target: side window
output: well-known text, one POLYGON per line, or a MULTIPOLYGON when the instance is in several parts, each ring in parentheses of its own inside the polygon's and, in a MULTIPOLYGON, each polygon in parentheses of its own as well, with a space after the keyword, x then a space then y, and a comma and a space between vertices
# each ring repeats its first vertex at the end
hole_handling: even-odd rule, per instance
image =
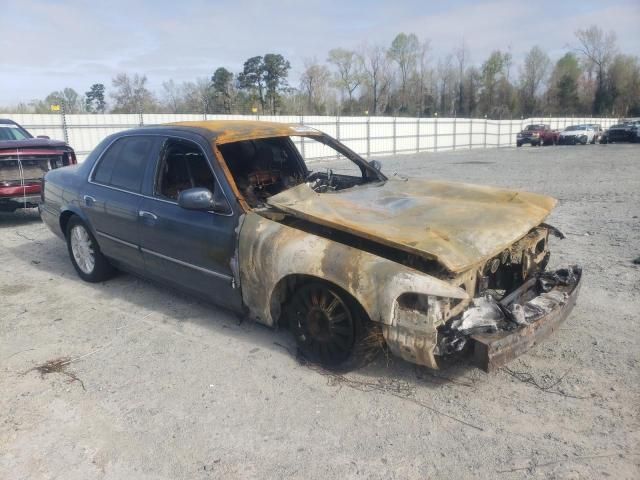
POLYGON ((205 156, 201 149, 195 143, 176 139, 168 139, 163 146, 157 175, 154 195, 176 201, 180 192, 190 188, 206 188, 214 194, 215 186, 215 179, 205 156))
POLYGON ((103 156, 94 173, 93 180, 98 183, 108 185, 138 193, 140 192, 149 154, 153 144, 154 137, 146 136, 133 136, 119 139, 111 146, 103 156))

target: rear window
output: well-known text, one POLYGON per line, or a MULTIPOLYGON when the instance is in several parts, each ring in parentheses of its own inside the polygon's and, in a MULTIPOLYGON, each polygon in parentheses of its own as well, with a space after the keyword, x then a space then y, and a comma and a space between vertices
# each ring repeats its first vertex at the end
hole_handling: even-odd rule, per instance
POLYGON ((142 183, 149 156, 153 143, 153 137, 147 136, 133 136, 121 138, 112 144, 102 157, 94 173, 93 180, 98 183, 115 187, 138 193, 141 191, 142 183))

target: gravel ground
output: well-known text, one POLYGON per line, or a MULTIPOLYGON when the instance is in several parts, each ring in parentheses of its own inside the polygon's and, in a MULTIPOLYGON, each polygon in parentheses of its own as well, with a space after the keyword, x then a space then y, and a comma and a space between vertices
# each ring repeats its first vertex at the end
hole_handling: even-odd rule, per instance
POLYGON ((331 376, 296 362, 291 336, 237 318, 217 308, 125 274, 99 286, 81 282, 71 267, 64 244, 42 225, 35 211, 0 216, 0 478, 14 479, 339 478, 598 478, 633 479, 640 477, 639 393, 640 311, 640 267, 632 263, 640 254, 640 148, 636 145, 599 145, 448 152, 382 159, 385 172, 507 186, 550 194, 561 201, 549 221, 567 233, 567 240, 553 240, 552 265, 574 262, 584 265, 585 279, 577 307, 558 333, 505 368, 489 376, 462 361, 436 373, 393 358, 381 358, 365 369, 343 376, 331 376), (61 356, 73 359, 65 373, 39 374, 34 367, 61 356))

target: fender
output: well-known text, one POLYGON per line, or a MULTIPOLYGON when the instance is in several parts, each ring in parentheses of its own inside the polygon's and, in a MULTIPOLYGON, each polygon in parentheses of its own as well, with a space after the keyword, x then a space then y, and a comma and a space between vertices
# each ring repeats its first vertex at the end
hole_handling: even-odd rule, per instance
POLYGON ((394 306, 397 298, 404 293, 417 293, 459 299, 469 299, 468 294, 463 289, 398 263, 346 245, 290 227, 263 217, 250 211, 246 216, 239 235, 240 276, 243 300, 251 315, 264 324, 275 326, 279 316, 281 299, 277 298, 278 286, 291 275, 303 275, 319 278, 337 285, 355 298, 365 310, 371 320, 386 325, 392 325, 394 318, 394 306))

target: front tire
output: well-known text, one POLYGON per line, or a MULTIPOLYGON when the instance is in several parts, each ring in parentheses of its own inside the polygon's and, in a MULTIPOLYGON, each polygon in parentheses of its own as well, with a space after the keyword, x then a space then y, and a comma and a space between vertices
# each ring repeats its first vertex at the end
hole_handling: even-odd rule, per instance
POLYGON ((100 251, 98 243, 88 228, 79 217, 73 216, 69 221, 67 227, 66 236, 69 255, 72 263, 78 275, 85 281, 92 283, 104 281, 112 277, 114 273, 114 269, 106 258, 100 251))
POLYGON ((350 295, 329 283, 321 282, 311 282, 299 286, 294 292, 285 308, 288 324, 295 337, 300 352, 305 359, 332 370, 349 371, 360 367, 373 360, 381 348, 383 342, 381 333, 369 319, 363 309, 350 295))

